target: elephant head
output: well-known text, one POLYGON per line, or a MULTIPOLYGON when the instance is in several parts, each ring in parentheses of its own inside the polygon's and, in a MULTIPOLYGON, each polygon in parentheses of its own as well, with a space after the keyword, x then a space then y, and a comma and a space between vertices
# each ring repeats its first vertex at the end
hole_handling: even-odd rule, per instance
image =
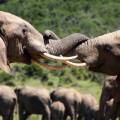
POLYGON ((30 64, 32 60, 36 61, 38 63, 41 57, 42 58, 46 58, 58 60, 64 60, 69 59, 68 57, 64 58, 61 58, 56 56, 50 55, 48 50, 46 48, 42 33, 38 32, 31 24, 24 20, 12 14, 6 12, 0 11, 0 68, 7 72, 11 71, 10 70, 9 63, 18 62, 24 63, 26 64, 30 64))
POLYGON ((104 73, 112 75, 118 75, 120 72, 120 63, 119 65, 120 59, 120 30, 100 36, 93 39, 91 39, 83 43, 76 48, 76 53, 78 54, 79 58, 82 62, 84 62, 88 65, 89 69, 93 71, 98 72, 104 73))

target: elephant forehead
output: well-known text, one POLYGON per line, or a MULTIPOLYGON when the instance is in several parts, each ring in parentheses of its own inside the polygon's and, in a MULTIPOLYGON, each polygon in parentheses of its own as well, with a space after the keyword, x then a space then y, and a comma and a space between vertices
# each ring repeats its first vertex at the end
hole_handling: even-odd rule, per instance
POLYGON ((20 23, 24 21, 24 20, 19 17, 16 16, 10 13, 5 12, 1 11, 0 12, 0 21, 6 23, 15 22, 20 23))
MULTIPOLYGON (((116 31, 118 32, 109 33, 102 36, 97 37, 94 39, 93 39, 94 42, 95 40, 96 45, 109 45, 114 46, 112 45, 120 44, 120 34, 119 36, 120 32, 120 31, 116 31)), ((91 40, 91 41, 92 41, 92 40, 91 40)))
MULTIPOLYGON (((5 23, 9 24, 7 23, 11 24, 10 23, 16 24, 22 26, 20 25, 25 25, 29 27, 29 29, 30 29, 35 32, 38 33, 38 31, 28 22, 19 17, 7 12, 0 11, 0 24, 5 24, 3 23, 7 24, 5 23)), ((14 27, 14 26, 13 25, 13 27, 14 27)))
POLYGON ((85 42, 80 45, 79 44, 79 49, 87 46, 90 46, 91 48, 97 45, 101 45, 108 44, 112 45, 115 44, 120 44, 120 30, 116 31, 111 33, 105 34, 95 38, 91 39, 89 39, 89 40, 85 42))

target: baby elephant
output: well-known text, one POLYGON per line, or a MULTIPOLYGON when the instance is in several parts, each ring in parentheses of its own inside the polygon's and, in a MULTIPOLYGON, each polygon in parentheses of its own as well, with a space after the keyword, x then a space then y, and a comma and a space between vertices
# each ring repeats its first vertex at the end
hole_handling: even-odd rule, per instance
POLYGON ((65 114, 64 119, 67 119, 68 116, 70 116, 70 119, 73 120, 77 120, 77 116, 79 108, 79 106, 81 103, 81 94, 75 90, 70 88, 58 88, 56 89, 52 92, 50 96, 51 96, 52 101, 60 101, 64 104, 65 108, 65 114))
POLYGON ((82 102, 80 106, 79 112, 79 116, 78 119, 81 120, 83 118, 86 120, 96 120, 97 119, 98 109, 99 109, 96 99, 90 94, 83 94, 82 97, 82 102))
POLYGON ((13 120, 14 109, 17 99, 16 95, 13 90, 9 87, 8 86, 0 85, 0 114, 2 115, 2 119, 5 120, 13 120))
POLYGON ((51 120, 63 120, 64 118, 65 111, 65 107, 63 103, 59 101, 55 101, 57 102, 53 102, 51 105, 51 120))
POLYGON ((21 120, 25 120, 32 114, 41 114, 43 115, 42 120, 50 120, 50 101, 51 103, 49 93, 46 89, 40 88, 24 87, 21 88, 17 88, 16 87, 15 92, 18 98, 19 114, 19 119, 21 120))

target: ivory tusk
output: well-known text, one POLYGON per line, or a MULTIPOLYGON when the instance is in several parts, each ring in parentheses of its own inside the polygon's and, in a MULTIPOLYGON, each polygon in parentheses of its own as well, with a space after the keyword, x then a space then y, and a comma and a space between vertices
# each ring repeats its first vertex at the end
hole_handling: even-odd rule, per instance
POLYGON ((75 63, 68 61, 64 61, 64 63, 70 66, 75 67, 86 67, 88 65, 85 63, 75 63))
POLYGON ((65 57, 55 56, 48 53, 43 53, 43 57, 54 60, 63 61, 65 61, 75 59, 78 57, 77 55, 69 57, 65 57))
MULTIPOLYGON (((74 63, 70 61, 64 61, 64 63, 70 66, 75 67, 86 67, 88 65, 85 63, 74 63)), ((61 54, 60 57, 63 57, 61 54)))
POLYGON ((32 60, 32 63, 37 64, 38 66, 43 67, 49 69, 49 70, 63 70, 65 68, 65 66, 51 66, 51 65, 48 65, 44 63, 41 63, 41 62, 38 63, 37 61, 34 60, 32 60), (40 63, 40 64, 39 64, 40 63))

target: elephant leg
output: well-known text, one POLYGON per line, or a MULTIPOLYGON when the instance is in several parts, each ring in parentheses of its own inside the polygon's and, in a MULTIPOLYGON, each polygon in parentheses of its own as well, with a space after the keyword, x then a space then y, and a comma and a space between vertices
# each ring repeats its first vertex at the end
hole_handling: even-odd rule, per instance
POLYGON ((5 120, 10 120, 10 112, 11 112, 9 108, 5 110, 2 115, 2 119, 5 120))
POLYGON ((60 120, 64 120, 64 114, 61 114, 60 119, 60 120))
POLYGON ((9 118, 9 114, 6 114, 2 115, 2 120, 11 120, 9 118))
POLYGON ((29 113, 25 112, 26 113, 22 113, 20 118, 22 119, 20 120, 25 120, 31 115, 29 113))
POLYGON ((109 101, 111 99, 109 94, 104 88, 103 86, 102 94, 101 94, 99 106, 100 106, 97 118, 97 120, 105 120, 105 116, 106 102, 109 101))
POLYGON ((117 118, 117 112, 119 108, 118 109, 118 105, 115 101, 113 104, 113 106, 111 118, 112 120, 116 120, 117 118))
POLYGON ((70 113, 71 120, 77 120, 77 114, 76 116, 75 111, 73 107, 71 109, 71 115, 70 113))
POLYGON ((46 116, 43 115, 42 118, 42 120, 48 120, 46 116))
POLYGON ((14 104, 11 108, 9 116, 10 120, 13 120, 14 113, 15 103, 14 104))
POLYGON ((13 115, 14 117, 13 113, 14 115, 13 111, 10 111, 9 118, 9 120, 13 120, 13 115))
POLYGON ((89 114, 85 114, 85 120, 92 120, 91 114, 87 113, 89 114))
POLYGON ((68 119, 67 118, 67 114, 65 112, 63 119, 64 120, 68 119))
POLYGON ((25 111, 24 118, 22 119, 26 120, 30 115, 30 113, 26 112, 25 111))
POLYGON ((25 108, 21 105, 19 105, 19 120, 25 120, 29 117, 30 113, 29 114, 26 110, 25 112, 25 108))
POLYGON ((6 115, 3 115, 2 118, 2 120, 8 120, 6 115))
POLYGON ((22 106, 20 104, 19 107, 19 120, 23 120, 24 112, 24 110, 22 106))
POLYGON ((45 106, 45 110, 43 116, 43 118, 41 119, 46 120, 50 120, 51 116, 50 108, 47 106, 45 106))
POLYGON ((78 116, 78 120, 82 120, 82 115, 80 113, 78 116))

